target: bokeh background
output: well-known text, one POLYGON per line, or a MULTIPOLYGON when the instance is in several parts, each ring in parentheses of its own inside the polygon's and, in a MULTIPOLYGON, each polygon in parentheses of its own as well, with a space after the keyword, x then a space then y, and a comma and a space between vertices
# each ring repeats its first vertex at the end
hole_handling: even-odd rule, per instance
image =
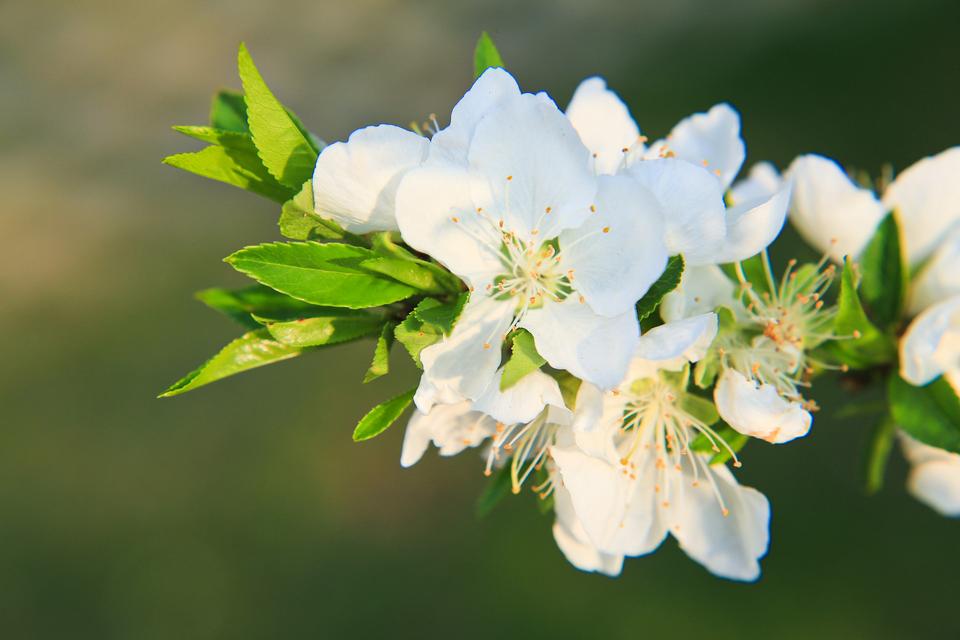
POLYGON ((798 153, 816 150, 872 172, 888 161, 898 168, 960 141, 960 3, 927 1, 755 0, 751 2, 572 1, 402 2, 396 0, 157 2, 9 0, 0 4, 0 489, 0 633, 5 638, 187 638, 536 637, 893 638, 960 637, 957 609, 960 527, 909 499, 903 491, 904 466, 895 453, 884 493, 865 500, 859 484, 860 449, 871 421, 830 415, 846 392, 828 378, 816 391, 825 406, 810 437, 786 447, 750 445, 740 479, 763 490, 773 502, 773 541, 759 584, 741 585, 714 579, 669 542, 654 556, 630 561, 617 581, 578 572, 565 563, 529 496, 508 501, 487 520, 476 522, 472 505, 484 482, 477 458, 440 459, 431 454, 412 471, 398 467, 401 426, 366 444, 351 443, 352 424, 369 406, 410 385, 415 373, 397 348, 391 378, 361 386, 370 344, 340 347, 221 382, 186 396, 160 401, 153 396, 235 336, 239 329, 190 298, 194 289, 243 283, 220 259, 241 246, 276 239, 277 206, 254 196, 161 166, 162 156, 198 146, 170 131, 168 125, 204 123, 213 89, 236 86, 235 46, 245 39, 272 88, 323 138, 338 140, 360 125, 445 115, 470 82, 472 46, 480 29, 488 29, 525 89, 546 89, 564 105, 580 78, 600 72, 626 97, 646 134, 662 135, 682 116, 728 99, 742 111, 750 162, 767 159, 783 166, 798 153))

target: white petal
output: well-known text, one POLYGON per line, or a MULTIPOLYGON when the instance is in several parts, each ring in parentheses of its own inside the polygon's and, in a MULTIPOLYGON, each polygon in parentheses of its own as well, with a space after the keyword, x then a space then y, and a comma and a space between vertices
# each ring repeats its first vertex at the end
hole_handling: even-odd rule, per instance
POLYGON ((774 386, 769 384, 757 384, 736 371, 727 368, 721 375, 714 392, 714 398, 719 414, 729 425, 742 434, 762 439, 775 444, 783 443, 807 434, 812 423, 811 414, 798 403, 789 401, 781 397, 774 386))
POLYGON ((401 453, 401 466, 406 467, 412 466, 420 459, 431 441, 439 448, 440 455, 447 456, 456 455, 468 447, 475 447, 496 432, 496 421, 491 418, 471 409, 470 403, 465 401, 454 404, 434 406, 429 413, 415 411, 407 426, 401 453))
POLYGON ((537 351, 555 368, 567 370, 575 376, 596 385, 602 389, 611 389, 622 380, 639 335, 639 327, 634 309, 619 316, 609 318, 597 315, 587 304, 582 304, 572 296, 561 302, 547 301, 542 308, 529 310, 519 324, 533 334, 537 351))
POLYGON ((427 413, 435 403, 451 404, 466 399, 476 400, 492 381, 500 364, 502 342, 513 317, 513 302, 502 302, 477 294, 469 300, 450 335, 435 344, 423 349, 420 356, 424 371, 414 399, 417 407, 427 413))
POLYGON ((960 517, 960 459, 951 462, 943 461, 928 462, 914 467, 908 477, 908 489, 912 495, 944 516, 953 517, 960 517))
POLYGON ((477 213, 470 195, 470 177, 467 170, 437 163, 408 172, 401 183, 396 198, 397 221, 404 241, 413 248, 430 255, 477 289, 481 289, 502 270, 499 252, 501 242, 500 237, 488 220, 477 213))
POLYGON ((518 97, 520 91, 515 79, 506 71, 500 68, 490 68, 483 73, 452 110, 450 125, 439 132, 431 139, 429 161, 453 162, 466 166, 467 154, 477 123, 489 112, 505 101, 518 97))
POLYGON ((884 214, 884 209, 871 191, 856 186, 837 163, 824 157, 812 154, 798 157, 791 165, 786 175, 794 181, 790 220, 801 236, 814 248, 829 255, 837 262, 841 262, 844 256, 856 257, 862 251, 884 214))
POLYGON ((556 519, 553 529, 554 538, 558 546, 569 562, 577 568, 584 571, 597 572, 612 576, 618 576, 622 569, 623 555, 606 554, 599 551, 588 539, 584 530, 573 509, 569 495, 563 487, 557 487, 554 494, 556 519))
POLYGON ((390 125, 368 127, 355 131, 346 142, 338 142, 325 147, 318 158, 312 181, 315 206, 317 212, 336 221, 349 231, 357 233, 397 229, 394 207, 398 184, 406 171, 420 164, 426 156, 428 145, 427 139, 412 132, 390 125))
POLYGON ((720 268, 714 265, 692 266, 685 269, 679 286, 665 296, 660 307, 660 314, 664 321, 669 322, 715 310, 719 306, 734 306, 735 285, 723 272, 720 268))
POLYGON ((500 391, 500 383, 503 373, 502 367, 486 390, 474 403, 474 409, 482 412, 505 424, 526 423, 532 421, 548 404, 563 410, 564 406, 563 398, 558 384, 554 378, 540 371, 535 371, 525 376, 505 391, 500 391))
POLYGON ((662 368, 672 369, 687 362, 696 362, 705 356, 718 331, 717 313, 709 312, 703 314, 657 326, 641 336, 634 355, 635 359, 658 362, 662 368))
POLYGON ((505 230, 514 232, 527 243, 533 238, 545 240, 555 237, 564 229, 579 226, 590 214, 590 206, 596 201, 596 178, 589 167, 590 154, 567 119, 552 102, 529 94, 523 94, 516 98, 505 101, 485 116, 477 125, 468 154, 470 168, 481 178, 471 183, 475 204, 493 218, 505 220, 505 230))
POLYGON ((910 287, 908 308, 911 315, 918 314, 928 307, 944 299, 960 294, 960 228, 958 228, 943 241, 923 268, 913 279, 910 287))
POLYGON ((742 203, 766 200, 780 190, 783 181, 776 168, 770 162, 762 162, 752 166, 747 177, 734 184, 730 190, 727 197, 728 205, 734 207, 742 203))
POLYGON ((711 256, 713 263, 722 264, 744 260, 759 253, 770 245, 776 238, 783 227, 790 202, 792 185, 789 181, 771 196, 761 201, 747 200, 726 210, 726 238, 718 251, 711 256))
POLYGON ((566 114, 585 145, 594 156, 595 169, 598 174, 615 174, 623 159, 624 155, 623 149, 638 145, 639 129, 631 116, 627 107, 617 94, 608 89, 604 80, 599 77, 592 77, 583 81, 576 90, 566 110, 566 114))
POLYGON ((695 487, 689 462, 683 472, 670 474, 672 480, 668 507, 661 508, 662 517, 666 519, 671 532, 688 555, 716 575, 734 580, 753 581, 760 576, 759 559, 764 556, 768 548, 770 511, 767 499, 755 489, 740 486, 726 467, 718 465, 708 467, 728 512, 726 517, 708 481, 701 475, 695 487))
POLYGON ((960 296, 955 296, 930 307, 915 318, 902 338, 900 345, 900 375, 907 381, 915 385, 925 385, 945 373, 960 370, 960 296))
POLYGON ((902 229, 907 260, 912 265, 916 265, 930 254, 948 231, 960 223, 960 147, 953 147, 937 155, 920 160, 899 175, 884 193, 883 202, 886 210, 898 209, 902 229))
POLYGON ((710 263, 710 257, 722 243, 726 233, 723 191, 716 178, 703 168, 675 158, 644 160, 631 165, 627 172, 653 193, 660 203, 664 213, 666 226, 665 242, 671 254, 682 253, 687 263, 691 265, 710 263))
POLYGON ((723 192, 728 188, 739 171, 745 157, 745 147, 740 134, 740 116, 730 105, 722 103, 714 106, 708 112, 695 114, 681 121, 672 131, 664 142, 664 146, 675 154, 677 158, 706 168, 720 180, 723 192))
POLYGON ((601 315, 616 316, 632 308, 663 272, 668 257, 667 248, 663 241, 664 226, 662 209, 652 194, 633 179, 623 176, 601 176, 595 211, 580 227, 564 231, 559 237, 559 245, 564 267, 573 270, 575 291, 583 295, 590 306, 601 315))

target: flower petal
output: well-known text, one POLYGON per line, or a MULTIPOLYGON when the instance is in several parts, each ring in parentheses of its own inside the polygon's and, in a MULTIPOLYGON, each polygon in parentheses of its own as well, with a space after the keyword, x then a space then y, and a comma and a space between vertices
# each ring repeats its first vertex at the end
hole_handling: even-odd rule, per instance
POLYGON ((918 264, 930 254, 948 231, 960 224, 960 147, 953 147, 937 155, 920 160, 900 174, 883 194, 883 204, 886 210, 898 209, 907 260, 912 266, 918 264))
POLYGON ((768 547, 770 508, 765 496, 752 488, 740 486, 726 467, 721 465, 708 466, 707 473, 711 473, 719 494, 727 511, 726 516, 709 482, 701 476, 695 485, 691 466, 688 461, 682 473, 672 473, 668 507, 661 506, 661 514, 668 524, 671 532, 685 552, 715 575, 733 580, 754 581, 760 576, 759 559, 765 555, 768 547))
POLYGON ((595 202, 597 186, 595 176, 589 168, 590 155, 567 118, 551 101, 529 94, 523 94, 516 98, 506 100, 486 115, 477 125, 468 154, 470 168, 479 178, 471 183, 474 203, 493 219, 505 221, 505 231, 514 232, 525 242, 552 239, 564 229, 579 226, 590 214, 590 206, 595 202))
POLYGON ((505 101, 519 97, 520 91, 516 81, 508 72, 501 68, 490 68, 483 73, 452 110, 450 125, 437 133, 431 139, 429 161, 453 162, 466 166, 468 149, 474 134, 477 123, 489 112, 505 101))
POLYGON ((615 387, 623 378, 639 334, 639 327, 634 309, 611 318, 597 315, 587 304, 581 304, 572 296, 561 302, 547 301, 542 308, 532 309, 525 314, 519 325, 533 333, 537 350, 552 367, 566 370, 582 380, 590 382, 605 390, 615 387))
POLYGON ((564 231, 558 239, 563 264, 574 273, 573 287, 583 296, 594 311, 605 316, 616 316, 632 308, 662 273, 667 263, 667 248, 662 239, 664 231, 663 214, 655 197, 636 181, 624 176, 600 176, 595 213, 577 228, 564 231))
POLYGON ((752 166, 747 177, 735 183, 727 194, 727 202, 729 206, 734 207, 740 204, 753 201, 763 201, 774 195, 781 188, 783 180, 774 165, 768 162, 761 162, 752 166))
POLYGON ((505 424, 527 423, 531 421, 548 405, 562 409, 566 408, 558 384, 554 378, 540 371, 531 372, 505 391, 500 391, 500 380, 503 374, 503 368, 501 368, 487 389, 474 403, 474 409, 482 412, 505 424))
POLYGON ((603 553, 590 543, 583 528, 574 511, 568 492, 562 487, 557 487, 554 493, 555 499, 554 504, 556 519, 553 529, 554 538, 562 553, 573 566, 584 571, 602 573, 609 576, 617 576, 622 572, 623 556, 603 553))
POLYGON ((593 155, 595 172, 599 174, 615 174, 624 157, 624 150, 639 145, 642 151, 642 145, 638 140, 640 132, 627 107, 617 94, 607 88, 605 81, 599 77, 590 77, 579 84, 567 108, 566 114, 584 144, 593 155))
POLYGON ((349 231, 356 233, 398 229, 394 207, 398 184, 405 172, 421 163, 426 156, 429 143, 424 137, 392 125, 379 125, 356 130, 346 142, 338 142, 325 147, 318 158, 312 181, 315 207, 318 213, 337 222, 349 231))
POLYGON ((440 262, 475 288, 481 289, 502 270, 500 255, 500 235, 486 218, 477 213, 470 195, 470 176, 467 171, 449 164, 435 163, 410 171, 401 182, 396 199, 397 221, 404 241, 413 248, 426 253, 440 262))
POLYGON ((703 314, 657 326, 641 336, 634 354, 635 359, 657 362, 661 368, 673 369, 687 362, 697 362, 706 355, 707 350, 717 334, 718 328, 717 314, 713 312, 703 314))
POLYGON ((682 253, 688 265, 709 264, 713 253, 722 245, 726 231, 723 192, 715 177, 703 168, 675 158, 644 160, 631 165, 627 172, 655 195, 664 212, 666 228, 665 241, 670 254, 682 253))
POLYGON ((786 174, 794 183, 790 220, 801 236, 814 248, 829 255, 835 262, 842 262, 844 256, 856 257, 862 251, 884 214, 884 209, 871 191, 856 186, 837 163, 827 158, 812 154, 799 157, 793 161, 786 174))
POLYGON ((728 104, 722 103, 714 106, 707 113, 697 113, 686 118, 676 125, 666 140, 658 143, 650 151, 657 151, 661 146, 675 154, 677 158, 693 164, 707 168, 720 182, 724 191, 728 188, 739 171, 745 158, 745 146, 740 134, 740 115, 728 104))
POLYGON ((909 492, 917 499, 947 517, 960 517, 960 459, 951 461, 934 461, 915 466, 911 471, 908 477, 907 484, 909 492))
POLYGON ((724 242, 711 258, 714 263, 723 264, 744 260, 759 253, 770 245, 782 230, 791 198, 792 184, 787 182, 771 196, 761 201, 747 200, 726 210, 726 237, 724 242))
POLYGON ((927 309, 913 320, 900 342, 900 376, 909 383, 920 386, 928 383, 945 373, 960 370, 960 295, 947 299, 927 309))
POLYGON ((734 306, 735 285, 723 272, 720 268, 714 265, 694 266, 685 269, 679 286, 665 296, 660 307, 660 314, 665 322, 672 322, 688 317, 715 310, 719 306, 734 306))
POLYGON ((798 403, 789 401, 781 397, 774 386, 769 384, 758 385, 738 372, 727 368, 721 375, 714 392, 714 398, 719 414, 729 425, 742 434, 762 439, 775 444, 783 443, 805 435, 809 432, 812 422, 812 415, 798 403))
POLYGON ((930 259, 918 274, 914 277, 909 292, 908 307, 910 315, 916 315, 939 301, 960 294, 960 227, 947 237, 935 251, 930 259))
POLYGON ((420 355, 424 370, 414 401, 421 411, 428 412, 435 403, 451 404, 466 399, 474 400, 482 394, 493 379, 501 361, 501 344, 513 317, 513 304, 477 294, 469 300, 450 335, 423 350, 420 355))
POLYGON ((427 414, 416 410, 408 423, 403 442, 401 457, 401 466, 410 467, 421 458, 431 441, 438 447, 440 455, 447 456, 456 455, 468 447, 475 447, 496 432, 496 420, 472 409, 468 400, 453 404, 435 405, 427 414))

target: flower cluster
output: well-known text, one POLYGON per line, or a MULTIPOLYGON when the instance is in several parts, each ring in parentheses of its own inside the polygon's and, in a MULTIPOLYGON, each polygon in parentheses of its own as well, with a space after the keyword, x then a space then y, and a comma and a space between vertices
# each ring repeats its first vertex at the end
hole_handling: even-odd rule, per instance
POLYGON ((485 512, 503 495, 532 489, 543 511, 554 513, 553 537, 566 558, 579 569, 617 575, 625 557, 651 553, 670 533, 689 556, 721 578, 755 580, 768 545, 770 504, 759 491, 739 484, 730 468, 741 467, 741 448, 752 438, 779 445, 808 434, 817 405, 810 394, 812 380, 827 371, 862 383, 885 380, 890 401, 872 437, 869 487, 878 489, 891 439, 898 433, 913 468, 909 483, 914 494, 945 514, 960 515, 960 181, 960 149, 922 161, 886 185, 882 198, 853 183, 836 163, 819 156, 800 156, 782 176, 770 163, 759 163, 738 181, 746 155, 738 112, 725 103, 682 120, 662 139, 650 141, 618 95, 596 76, 582 82, 564 109, 545 93, 523 93, 485 34, 476 48, 476 79, 448 116, 405 128, 384 124, 357 129, 346 141, 325 145, 274 97, 242 46, 239 67, 245 95, 223 92, 216 97, 209 127, 177 128, 211 146, 167 159, 169 164, 282 201, 280 231, 292 241, 247 247, 226 260, 260 284, 240 291, 205 290, 200 299, 251 329, 163 394, 172 396, 238 372, 298 355, 314 348, 371 336, 377 343, 365 383, 388 373, 390 345, 400 342, 423 372, 416 387, 375 407, 358 424, 353 438, 365 440, 386 430, 413 404, 400 457, 403 467, 414 465, 433 444, 444 457, 478 448, 480 469, 491 478, 479 506, 485 512), (798 232, 823 258, 806 264, 791 259, 778 277, 767 249, 780 234, 788 214, 798 232))

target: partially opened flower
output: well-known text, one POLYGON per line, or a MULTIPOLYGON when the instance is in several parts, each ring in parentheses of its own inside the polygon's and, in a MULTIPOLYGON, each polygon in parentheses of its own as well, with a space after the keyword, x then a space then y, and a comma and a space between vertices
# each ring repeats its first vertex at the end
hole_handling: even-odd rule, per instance
POLYGON ((960 223, 960 184, 955 177, 960 174, 960 147, 954 147, 934 156, 920 160, 897 176, 878 198, 872 190, 863 188, 853 182, 836 162, 818 155, 802 155, 792 163, 786 174, 795 181, 794 199, 791 207, 790 220, 808 243, 840 262, 844 256, 857 257, 873 234, 877 225, 888 211, 898 210, 907 262, 914 268, 930 256, 950 230, 960 223))
POLYGON ((954 296, 928 308, 913 320, 900 342, 900 374, 903 379, 914 385, 925 385, 942 375, 960 381, 960 296, 954 296))
POLYGON ((596 176, 589 166, 590 154, 564 115, 546 95, 521 94, 511 75, 493 68, 482 75, 453 111, 450 126, 433 137, 426 163, 404 175, 397 194, 397 219, 404 241, 436 259, 467 283, 472 294, 451 335, 420 354, 425 369, 416 397, 417 406, 427 411, 434 402, 449 403, 482 395, 500 363, 500 346, 506 334, 518 326, 530 331, 538 349, 550 365, 609 389, 622 377, 639 330, 633 306, 664 269, 667 253, 662 238, 662 213, 656 198, 634 181, 620 176, 596 176))
POLYGON ((585 383, 579 391, 572 436, 567 443, 561 439, 551 450, 564 490, 568 492, 576 524, 561 528, 557 543, 576 567, 609 572, 618 566, 617 557, 641 555, 657 549, 669 531, 688 555, 719 576, 751 581, 759 576, 758 560, 767 549, 769 510, 767 500, 755 490, 739 486, 725 466, 710 464, 716 452, 725 451, 736 461, 736 454, 710 425, 716 418, 709 401, 687 392, 684 373, 687 363, 701 358, 717 329, 715 313, 661 326, 644 336, 628 377, 615 392, 603 393, 585 383))

